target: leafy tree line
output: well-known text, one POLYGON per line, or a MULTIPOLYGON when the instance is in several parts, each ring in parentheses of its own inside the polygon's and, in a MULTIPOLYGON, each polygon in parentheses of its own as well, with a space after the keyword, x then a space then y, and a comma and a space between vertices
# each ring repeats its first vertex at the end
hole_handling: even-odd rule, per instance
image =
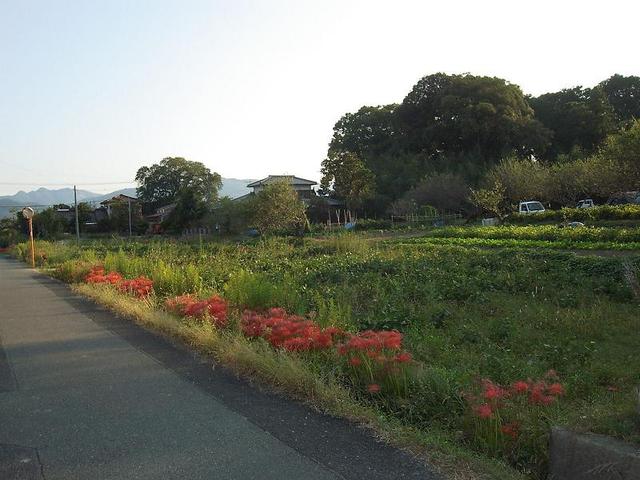
POLYGON ((176 204, 164 223, 165 230, 172 232, 179 232, 188 227, 205 225, 210 226, 216 225, 223 233, 239 233, 252 226, 262 234, 282 232, 298 232, 304 229, 307 220, 304 206, 289 183, 277 182, 266 186, 258 194, 239 201, 234 201, 227 197, 219 198, 218 192, 222 185, 221 177, 218 173, 212 172, 204 164, 179 157, 169 157, 149 167, 141 167, 136 174, 136 180, 139 185, 137 192, 138 198, 144 202, 145 209, 150 213, 160 206, 176 204))
MULTIPOLYGON (((222 183, 219 175, 210 171, 204 164, 178 157, 164 159, 157 164, 139 169, 136 178, 139 184, 137 192, 146 213, 154 213, 157 207, 175 204, 174 208, 163 224, 164 230, 171 233, 180 233, 184 228, 206 226, 218 226, 220 233, 238 234, 252 227, 261 234, 301 233, 308 227, 307 209, 291 185, 285 181, 268 184, 257 194, 235 201, 227 197, 218 198, 218 191, 222 183)), ((36 213, 33 219, 34 233, 38 238, 55 239, 66 233, 75 233, 75 219, 64 214, 55 206, 36 213)), ((128 232, 129 213, 127 202, 111 203, 110 216, 101 220, 90 228, 91 233, 128 232)), ((6 247, 28 232, 26 220, 19 211, 13 219, 3 219, 0 223, 0 247, 6 247)), ((84 224, 92 218, 93 209, 86 203, 79 203, 78 208, 81 233, 87 233, 88 227, 84 224)), ((132 210, 132 225, 134 234, 145 234, 148 230, 148 225, 144 220, 139 209, 132 210)))
POLYGON ((511 211, 518 202, 524 199, 537 199, 555 207, 572 206, 581 198, 589 197, 601 203, 620 192, 637 190, 640 186, 640 120, 636 120, 624 131, 609 135, 594 153, 584 158, 568 158, 552 163, 546 163, 512 157, 503 160, 488 170, 481 183, 481 188, 472 191, 470 198, 471 202, 486 212, 501 216, 511 211))
POLYGON ((487 172, 506 158, 533 159, 541 165, 550 165, 586 158, 596 153, 608 137, 629 127, 635 118, 640 118, 640 77, 615 75, 592 88, 577 87, 534 97, 524 95, 519 87, 500 78, 438 73, 421 78, 400 104, 363 107, 355 113, 347 113, 335 124, 326 159, 322 163, 322 189, 345 200, 350 208, 365 209, 372 214, 383 214, 392 209, 405 209, 415 202, 432 200, 429 196, 437 195, 443 207, 462 210, 471 204, 452 201, 451 195, 444 194, 444 185, 455 191, 468 190, 469 186, 477 187, 487 172), (442 192, 436 195, 433 187, 438 185, 442 192))

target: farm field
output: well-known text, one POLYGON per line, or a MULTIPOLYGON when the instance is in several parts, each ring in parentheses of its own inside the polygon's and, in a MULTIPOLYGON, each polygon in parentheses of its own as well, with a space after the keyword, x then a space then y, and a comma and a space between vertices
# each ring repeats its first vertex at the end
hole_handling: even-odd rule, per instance
POLYGON ((609 250, 640 251, 640 228, 600 227, 595 226, 591 227, 561 228, 556 225, 518 226, 486 227, 466 226, 431 229, 423 235, 403 240, 404 244, 461 245, 465 246, 490 247, 512 247, 575 250, 609 250))
MULTIPOLYGON (((601 432, 640 444, 640 426, 635 389, 640 379, 638 292, 640 230, 608 228, 559 229, 551 226, 455 227, 433 230, 421 237, 378 240, 354 234, 317 238, 274 238, 237 243, 229 241, 121 240, 88 241, 79 247, 66 243, 37 242, 38 264, 63 281, 81 283, 80 291, 102 299, 119 294, 107 285, 83 285, 90 270, 98 265, 129 279, 145 275, 152 281, 152 294, 136 301, 152 311, 165 312, 166 300, 189 293, 200 299, 217 295, 229 305, 229 321, 217 327, 236 341, 242 337, 244 371, 258 375, 331 411, 330 391, 347 391, 349 400, 379 414, 394 425, 410 429, 425 445, 442 453, 442 464, 456 464, 449 457, 463 458, 469 469, 498 478, 545 478, 548 426, 562 425, 583 431, 601 432), (402 351, 410 354, 395 376, 388 370, 369 374, 384 380, 374 384, 362 377, 361 362, 343 354, 351 343, 337 350, 273 349, 273 338, 247 338, 245 307, 259 313, 275 307, 306 318, 322 329, 335 328, 357 339, 360 331, 399 331, 402 335, 402 351), (621 257, 578 256, 562 249, 617 249, 626 252, 621 257), (309 380, 295 380, 290 361, 329 389, 319 396, 309 380), (261 361, 269 367, 247 366, 261 361)), ((22 258, 27 257, 27 245, 19 244, 13 251, 22 258)), ((176 319, 191 327, 194 319, 176 319)))

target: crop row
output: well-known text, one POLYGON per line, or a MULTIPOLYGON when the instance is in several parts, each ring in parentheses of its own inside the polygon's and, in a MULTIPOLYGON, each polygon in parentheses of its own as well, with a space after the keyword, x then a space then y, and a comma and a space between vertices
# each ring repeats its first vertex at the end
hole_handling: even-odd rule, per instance
POLYGON ((435 237, 441 237, 503 239, 539 240, 558 241, 565 240, 579 242, 591 242, 636 243, 640 242, 640 228, 581 227, 571 228, 562 228, 552 225, 528 226, 507 226, 467 227, 446 227, 429 231, 426 236, 435 237))

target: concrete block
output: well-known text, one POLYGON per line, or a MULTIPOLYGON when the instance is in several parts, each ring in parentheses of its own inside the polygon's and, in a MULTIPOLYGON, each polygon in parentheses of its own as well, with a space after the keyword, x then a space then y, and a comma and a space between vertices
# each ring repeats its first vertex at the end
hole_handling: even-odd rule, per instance
POLYGON ((558 427, 554 427, 551 432, 550 455, 550 469, 549 480, 640 480, 640 446, 629 444, 607 436, 591 434, 580 434, 558 427))

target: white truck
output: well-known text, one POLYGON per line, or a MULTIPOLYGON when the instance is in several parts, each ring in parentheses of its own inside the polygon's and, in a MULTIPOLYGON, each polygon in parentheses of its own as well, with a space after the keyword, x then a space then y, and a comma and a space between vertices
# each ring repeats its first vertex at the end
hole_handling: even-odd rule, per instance
POLYGON ((537 201, 525 201, 519 203, 519 208, 518 212, 521 214, 535 214, 540 213, 545 211, 545 209, 541 202, 537 201))
POLYGON ((595 206, 595 204, 593 200, 591 199, 584 199, 582 200, 581 200, 577 203, 576 208, 591 208, 595 206))

